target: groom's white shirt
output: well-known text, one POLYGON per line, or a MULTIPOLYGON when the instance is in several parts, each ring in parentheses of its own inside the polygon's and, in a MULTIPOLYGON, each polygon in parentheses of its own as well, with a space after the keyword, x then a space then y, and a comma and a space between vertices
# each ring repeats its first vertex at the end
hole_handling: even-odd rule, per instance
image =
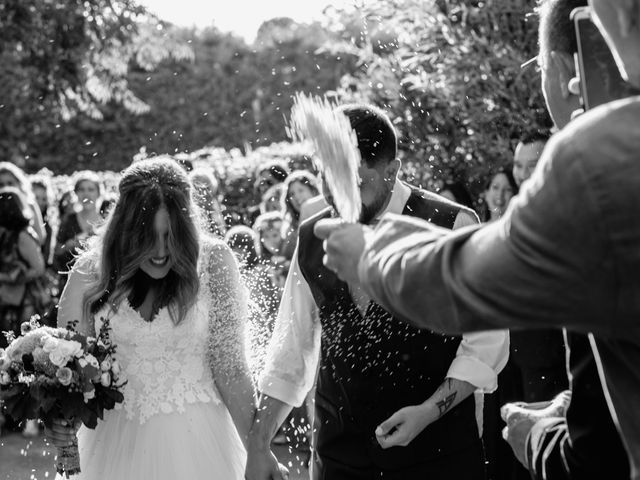
MULTIPOLYGON (((309 287, 300 270, 296 248, 291 264, 268 352, 264 369, 260 377, 258 387, 261 392, 293 406, 300 406, 313 385, 320 354, 321 324, 316 305, 309 287)), ((478 393, 491 393, 497 388, 497 375, 504 367, 508 359, 509 351, 509 335, 507 330, 464 334, 456 354, 447 373, 447 377, 468 382, 476 387, 478 393)), ((401 214, 411 193, 410 189, 397 179, 391 198, 387 206, 378 218, 387 213, 401 214)), ((457 217, 453 229, 474 223, 470 215, 466 214, 457 217)), ((481 399, 477 398, 477 414, 481 414, 481 399)))

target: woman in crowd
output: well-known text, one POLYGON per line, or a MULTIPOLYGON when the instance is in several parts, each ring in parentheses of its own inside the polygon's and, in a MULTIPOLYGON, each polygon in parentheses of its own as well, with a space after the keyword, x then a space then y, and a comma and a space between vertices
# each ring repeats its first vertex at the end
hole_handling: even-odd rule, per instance
POLYGON ((65 191, 61 194, 57 204, 58 214, 58 220, 60 221, 70 215, 74 214, 76 210, 77 198, 72 188, 65 191))
POLYGON ((263 214, 276 211, 280 212, 282 207, 282 203, 285 195, 285 187, 283 183, 278 184, 274 185, 267 190, 262 197, 261 202, 259 206, 261 215, 263 214))
MULTIPOLYGON (((239 480, 243 478, 246 455, 244 446, 255 409, 253 388, 246 363, 243 334, 246 318, 246 299, 233 253, 222 241, 209 237, 198 227, 187 174, 178 164, 168 160, 142 160, 125 169, 119 185, 120 196, 108 222, 74 266, 60 302, 59 327, 79 318, 78 331, 93 337, 105 318, 110 320, 112 341, 118 346, 117 358, 128 381, 124 387, 124 402, 121 409, 107 411, 95 430, 80 428, 78 435, 82 480, 114 479, 125 480, 153 479, 157 480, 200 479, 239 480), (151 364, 152 376, 145 370, 151 364)), ((47 433, 57 446, 74 440, 77 431, 58 420, 47 433)))
POLYGON ((218 182, 210 169, 202 168, 197 168, 190 172, 189 176, 194 188, 194 198, 197 205, 203 214, 209 232, 219 237, 223 237, 226 231, 226 227, 223 218, 220 205, 217 198, 218 194, 219 186, 218 182))
POLYGON ((66 274, 72 267, 79 248, 91 236, 95 235, 95 229, 104 222, 98 208, 98 202, 102 188, 100 179, 93 171, 81 171, 74 176, 74 191, 79 209, 61 219, 61 223, 57 236, 54 254, 54 266, 58 272, 63 272, 60 281, 61 289, 65 282, 66 274))
POLYGON ((52 201, 52 188, 48 178, 41 176, 32 179, 31 184, 33 193, 41 214, 45 231, 45 239, 42 245, 42 252, 46 265, 49 266, 52 260, 52 253, 53 231, 50 215, 50 209, 52 201))
MULTIPOLYGON (((38 239, 31 225, 31 218, 32 212, 25 197, 19 189, 12 187, 0 188, 0 331, 12 331, 18 335, 20 331, 20 324, 39 312, 37 302, 28 288, 29 283, 43 275, 45 266, 38 239)), ((6 342, 4 336, 0 334, 0 347, 6 347, 6 342)))
POLYGON ((289 175, 285 181, 286 193, 284 200, 283 210, 286 224, 287 222, 283 252, 284 256, 289 260, 292 258, 297 242, 298 230, 300 219, 300 211, 302 204, 319 194, 318 180, 308 171, 300 170, 289 175))
POLYGON ((501 168, 492 175, 487 183, 483 194, 484 204, 484 213, 482 217, 483 222, 492 222, 500 218, 505 212, 510 201, 519 192, 510 168, 501 168))
MULTIPOLYGON (((519 375, 512 359, 510 359, 498 377, 498 389, 493 393, 484 395, 484 425, 483 440, 487 462, 487 467, 489 478, 519 480, 524 480, 529 477, 526 471, 515 459, 509 447, 502 438, 502 430, 504 423, 501 418, 500 411, 501 406, 506 403, 523 399, 519 375)), ((482 220, 487 223, 498 220, 506 211, 511 200, 518 192, 518 187, 513 177, 511 168, 500 168, 490 176, 483 194, 484 199, 482 220)))
POLYGON ((7 187, 14 187, 19 189, 24 196, 27 203, 27 207, 32 211, 31 221, 31 225, 37 236, 39 243, 42 244, 46 241, 46 233, 40 209, 37 204, 30 183, 25 174, 20 168, 13 164, 8 162, 0 162, 0 188, 7 187))
POLYGON ((257 218, 252 228, 258 236, 260 247, 260 257, 261 263, 268 267, 274 285, 281 290, 284 286, 286 276, 290 263, 283 254, 283 231, 284 219, 282 215, 279 211, 273 211, 261 215, 257 218))
MULTIPOLYGON (((45 274, 45 264, 40 247, 40 243, 31 225, 33 213, 24 194, 18 188, 12 187, 0 188, 0 331, 7 331, 19 336, 21 323, 28 320, 32 315, 42 313, 45 292, 41 290, 44 285, 35 283, 45 274)), ((24 425, 23 434, 27 436, 38 435, 37 421, 31 420, 24 425)), ((0 335, 0 348, 4 348, 8 345, 4 335, 0 335)), ((0 411, 0 430, 5 422, 0 411)))

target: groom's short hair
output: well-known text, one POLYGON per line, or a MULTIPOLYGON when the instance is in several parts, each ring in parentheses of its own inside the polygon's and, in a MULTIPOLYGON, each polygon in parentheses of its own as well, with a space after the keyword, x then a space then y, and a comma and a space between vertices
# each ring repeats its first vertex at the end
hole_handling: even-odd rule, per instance
POLYGON ((355 131, 362 160, 366 163, 368 167, 373 167, 381 163, 385 164, 395 159, 397 155, 397 138, 395 130, 388 116, 380 109, 372 105, 362 104, 347 104, 336 108, 348 118, 353 129, 355 131))

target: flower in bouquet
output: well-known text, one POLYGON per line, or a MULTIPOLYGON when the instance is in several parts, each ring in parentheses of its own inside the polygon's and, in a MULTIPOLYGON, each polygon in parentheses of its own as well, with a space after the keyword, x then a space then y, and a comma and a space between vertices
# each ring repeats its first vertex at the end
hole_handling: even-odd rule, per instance
MULTIPOLYGON (((4 411, 18 422, 39 417, 49 427, 54 419, 64 419, 73 425, 78 420, 89 428, 95 428, 98 420, 103 418, 104 411, 114 408, 115 404, 123 401, 122 388, 127 381, 122 376, 115 356, 116 348, 109 339, 109 321, 103 319, 97 338, 81 335, 74 330, 75 323, 66 329, 40 326, 35 319, 21 325, 21 335, 16 338, 8 337, 11 341, 6 350, 0 350, 0 400, 4 400, 4 411)), ((57 467, 59 473, 68 475, 80 472, 77 444, 59 449, 57 467)))

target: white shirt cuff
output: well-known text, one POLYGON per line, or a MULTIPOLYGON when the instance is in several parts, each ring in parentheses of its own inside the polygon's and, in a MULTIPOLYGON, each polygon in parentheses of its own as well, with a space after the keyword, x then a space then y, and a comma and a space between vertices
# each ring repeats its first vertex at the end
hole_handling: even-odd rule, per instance
POLYGON ((453 360, 446 375, 447 377, 467 382, 475 386, 478 392, 485 393, 491 393, 497 389, 497 374, 495 370, 475 357, 463 355, 458 355, 453 360))
POLYGON ((262 375, 258 382, 258 389, 260 392, 294 407, 298 407, 301 406, 308 392, 303 388, 298 385, 288 382, 272 375, 262 375))

